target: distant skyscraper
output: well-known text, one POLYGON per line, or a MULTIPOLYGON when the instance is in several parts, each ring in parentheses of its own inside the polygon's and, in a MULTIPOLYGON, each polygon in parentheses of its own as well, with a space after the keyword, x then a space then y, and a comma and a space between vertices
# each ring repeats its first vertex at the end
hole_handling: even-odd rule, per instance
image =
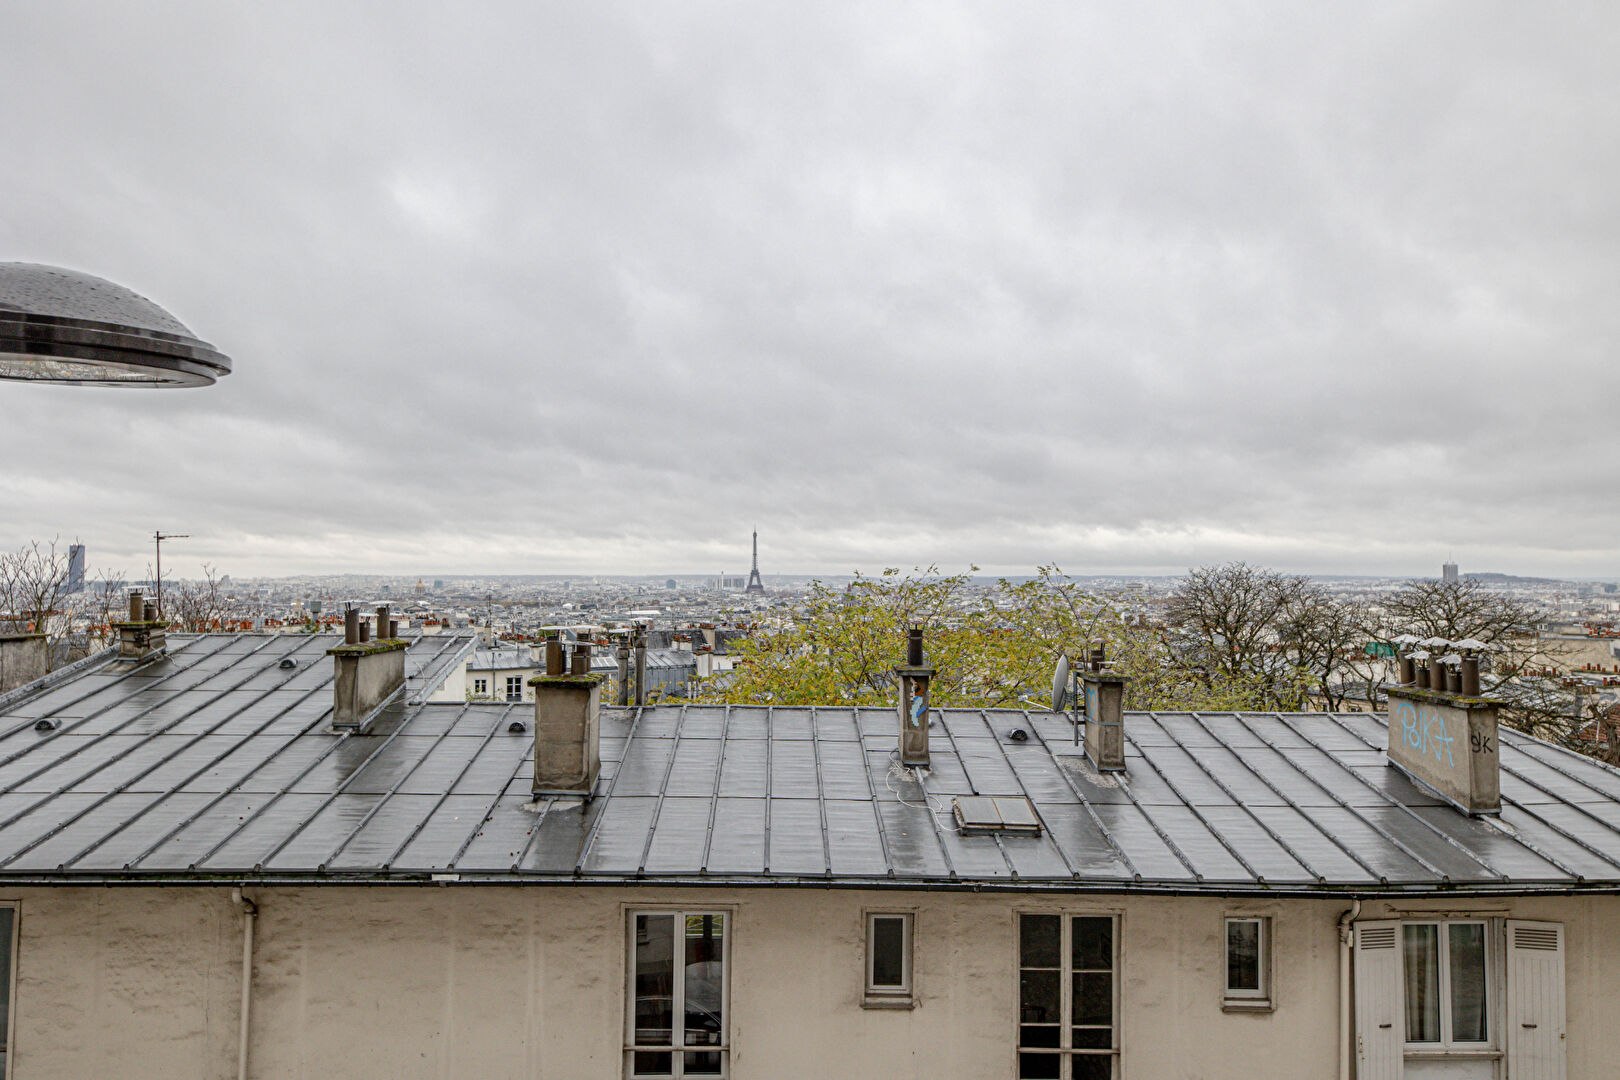
POLYGON ((81 592, 85 586, 86 554, 85 546, 81 544, 72 544, 69 548, 69 554, 67 584, 66 591, 70 594, 81 592))
POLYGON ((765 589, 760 576, 758 558, 758 538, 757 529, 753 533, 753 553, 752 566, 745 592, 750 593, 764 593, 765 589))
POLYGON ((1458 565, 1453 562, 1445 562, 1443 566, 1442 578, 1444 583, 1449 584, 1456 584, 1459 579, 1458 565))

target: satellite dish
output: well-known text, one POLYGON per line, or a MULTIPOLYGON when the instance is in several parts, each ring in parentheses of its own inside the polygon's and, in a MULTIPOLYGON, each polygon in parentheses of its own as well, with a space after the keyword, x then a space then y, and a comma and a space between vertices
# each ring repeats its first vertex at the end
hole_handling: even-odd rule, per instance
POLYGON ((1070 664, 1066 654, 1060 654, 1053 677, 1052 694, 1052 712, 1063 712, 1069 698, 1070 680, 1070 664))

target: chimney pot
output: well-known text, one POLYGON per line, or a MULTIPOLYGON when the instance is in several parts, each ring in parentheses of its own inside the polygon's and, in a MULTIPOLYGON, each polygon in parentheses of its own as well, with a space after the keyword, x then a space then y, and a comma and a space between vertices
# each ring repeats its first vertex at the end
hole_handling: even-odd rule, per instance
POLYGON ((571 674, 578 676, 589 675, 591 666, 591 645, 587 642, 580 642, 575 645, 573 653, 571 674))
POLYGON ((564 645, 560 638, 552 637, 547 639, 545 647, 545 673, 549 676, 559 676, 565 673, 564 645))
POLYGON ((155 600, 145 600, 143 607, 143 613, 144 621, 151 622, 157 621, 159 617, 159 611, 155 600))
POLYGON ((344 611, 344 628, 345 644, 357 644, 361 641, 359 626, 359 613, 357 609, 351 606, 344 611))
POLYGON ((142 590, 132 590, 128 597, 128 619, 133 622, 143 621, 144 617, 145 607, 142 590))
POLYGON ((1460 693, 1465 696, 1478 697, 1481 693, 1479 659, 1470 655, 1462 660, 1460 668, 1460 693))
POLYGON ((369 619, 359 621, 359 643, 367 643, 370 639, 371 623, 369 619))

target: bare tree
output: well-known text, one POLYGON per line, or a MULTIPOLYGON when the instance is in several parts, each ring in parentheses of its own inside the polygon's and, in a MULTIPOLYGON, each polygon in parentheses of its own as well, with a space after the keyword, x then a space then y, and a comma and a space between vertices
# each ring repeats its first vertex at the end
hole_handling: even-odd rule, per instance
POLYGON ((172 624, 178 623, 182 630, 192 632, 206 632, 216 628, 218 622, 228 614, 229 603, 222 590, 215 569, 209 564, 204 563, 203 578, 182 580, 170 585, 165 598, 165 618, 172 624))
POLYGON ((71 621, 64 609, 69 575, 69 554, 60 548, 58 538, 46 544, 33 541, 13 552, 0 554, 0 620, 14 628, 44 633, 47 638, 48 664, 54 661, 57 646, 71 630, 71 621))
POLYGON ((1167 623, 1180 634, 1179 646, 1191 654, 1185 658, 1192 666, 1202 668, 1210 681, 1260 683, 1265 689, 1266 704, 1278 708, 1298 708, 1302 701, 1300 672, 1284 643, 1282 629, 1300 618, 1301 609, 1318 601, 1319 595, 1304 577, 1282 575, 1241 561, 1192 569, 1171 596, 1166 613, 1167 623))
POLYGON ((1276 627, 1280 642, 1297 666, 1309 674, 1315 695, 1328 711, 1340 711, 1346 701, 1355 700, 1377 704, 1377 687, 1383 674, 1383 660, 1367 650, 1381 639, 1372 613, 1363 602, 1334 596, 1317 585, 1308 585, 1300 590, 1276 627))

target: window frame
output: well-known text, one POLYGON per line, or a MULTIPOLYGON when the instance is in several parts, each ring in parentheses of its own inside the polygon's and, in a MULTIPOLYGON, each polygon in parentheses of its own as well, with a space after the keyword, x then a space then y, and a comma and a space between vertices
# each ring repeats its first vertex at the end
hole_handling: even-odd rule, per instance
POLYGON ((523 676, 517 676, 507 675, 505 679, 505 695, 504 700, 508 702, 522 701, 523 687, 523 676))
POLYGON ((1405 1007, 1402 1016, 1402 1045, 1404 1055, 1411 1057, 1492 1054, 1499 1049, 1500 1009, 1503 998, 1497 982, 1501 965, 1497 955, 1501 921, 1488 917, 1452 917, 1437 916, 1432 918, 1402 918, 1399 922, 1400 973, 1404 1000, 1406 987, 1405 931, 1408 927, 1431 926, 1436 928, 1436 961, 1438 972, 1436 991, 1439 1007, 1440 1040, 1413 1043, 1405 1029, 1405 1007), (1454 1028, 1450 956, 1451 948, 1449 928, 1455 924, 1482 927, 1484 969, 1482 979, 1485 996, 1483 1009, 1487 1038, 1483 1041, 1459 1041, 1453 1038, 1454 1028))
POLYGON ((11 911, 10 954, 8 968, 2 973, 8 981, 8 996, 6 1022, 6 1037, 0 1049, 5 1053, 0 1063, 0 1080, 14 1075, 17 999, 17 977, 19 957, 21 909, 20 900, 0 900, 0 908, 11 911))
MULTIPOLYGON (((624 987, 625 1019, 622 1031, 621 1075, 628 1080, 645 1077, 655 1080, 660 1074, 636 1073, 634 1059, 636 1051, 671 1054, 671 1072, 663 1076, 679 1078, 685 1076, 685 1054, 689 1052, 712 1052, 720 1055, 720 1071, 713 1073, 691 1074, 710 1080, 727 1080, 730 1076, 730 1044, 732 965, 732 937, 736 923, 734 907, 726 905, 687 907, 676 905, 623 905, 622 910, 624 932, 624 987), (721 1042, 717 1045, 686 1047, 684 1020, 672 1028, 672 1043, 666 1046, 639 1045, 635 1041, 636 970, 635 965, 635 921, 638 916, 674 916, 679 926, 687 917, 718 916, 724 920, 721 947, 722 978, 721 983, 721 1042), (677 1030, 682 1038, 678 1044, 673 1040, 677 1030)), ((679 987, 679 1003, 684 1006, 685 983, 684 974, 679 987)), ((672 1001, 672 1016, 676 1002, 672 1001)))
POLYGON ((488 680, 485 678, 475 677, 473 680, 473 689, 472 693, 477 696, 488 696, 488 680))
POLYGON ((863 1008, 909 1009, 915 1006, 915 974, 914 959, 915 911, 904 909, 873 909, 862 912, 865 931, 863 972, 863 1008), (902 935, 901 958, 902 982, 900 986, 879 986, 873 981, 876 957, 875 936, 877 919, 902 919, 902 935))
MULTIPOLYGON (((1013 1076, 1021 1076, 1021 1057, 1025 1054, 1055 1057, 1059 1063, 1058 1076, 1066 1080, 1073 1077, 1073 1062, 1078 1058, 1100 1058, 1110 1063, 1109 1074, 1116 1080, 1123 1074, 1122 1019, 1123 913, 1119 910, 1071 910, 1027 909, 1014 912, 1012 931, 1015 964, 1013 991, 1017 1014, 1012 1048, 1013 1076), (1041 916, 1059 918, 1059 1045, 1055 1047, 1026 1047, 1022 1045, 1023 1011, 1022 976, 1025 969, 1022 948, 1022 919, 1041 916), (1097 1025, 1077 1025, 1073 997, 1073 921, 1082 918, 1107 919, 1110 924, 1111 948, 1109 973, 1111 982, 1110 1047, 1076 1047, 1072 1044, 1075 1027, 1101 1027, 1097 1025)), ((1081 968, 1082 973, 1094 970, 1081 968)))
POLYGON ((1239 913, 1222 916, 1222 1007, 1228 1011, 1274 1011, 1273 956, 1273 929, 1271 916, 1239 913), (1233 923, 1253 922, 1259 924, 1258 953, 1259 989, 1233 988, 1228 981, 1230 966, 1230 929, 1233 923))

